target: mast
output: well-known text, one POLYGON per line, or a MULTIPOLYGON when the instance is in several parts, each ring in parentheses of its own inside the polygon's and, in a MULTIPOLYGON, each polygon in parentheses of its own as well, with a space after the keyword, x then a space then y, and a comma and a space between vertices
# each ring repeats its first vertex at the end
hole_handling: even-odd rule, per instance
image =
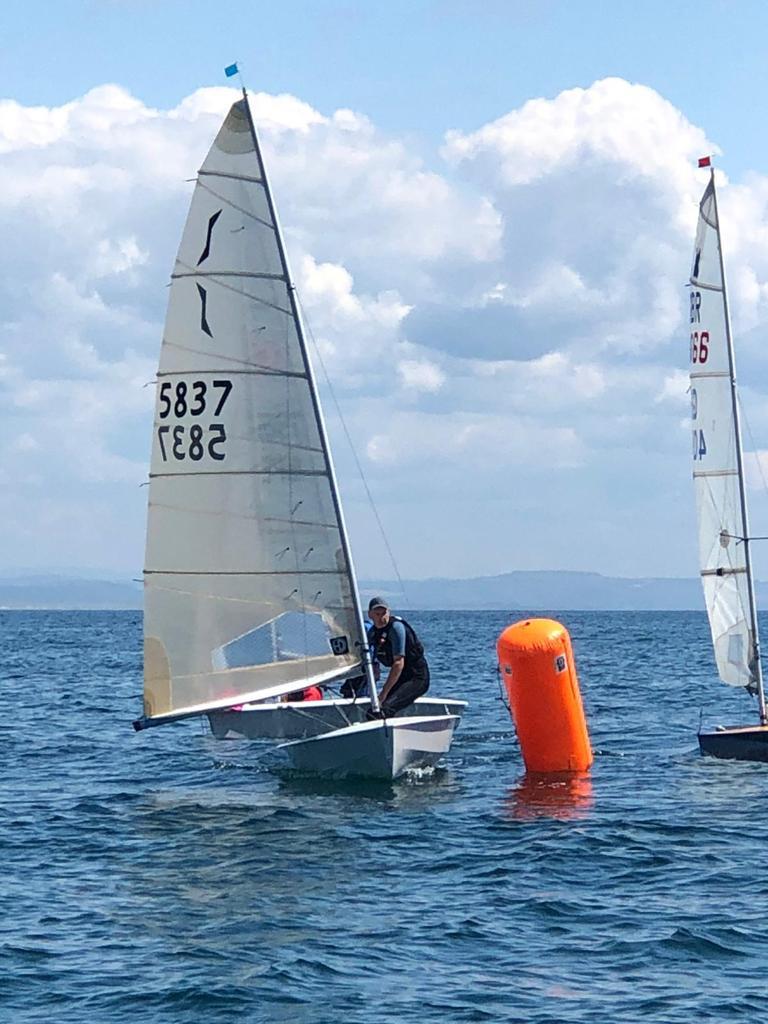
POLYGON ((249 125, 263 180, 263 185, 270 213, 275 225, 275 235, 281 263, 286 282, 291 309, 296 326, 298 341, 307 378, 318 431, 321 439, 329 477, 331 494, 337 517, 342 548, 349 569, 351 596, 362 643, 361 656, 368 684, 372 709, 379 712, 380 706, 373 670, 373 664, 358 593, 356 574, 340 499, 337 481, 318 393, 316 382, 308 352, 303 324, 296 298, 296 288, 291 274, 281 228, 249 103, 247 91, 243 86, 242 94, 249 125))
POLYGON ((751 559, 748 513, 743 464, 742 440, 735 368, 735 358, 728 300, 720 223, 715 182, 714 167, 710 167, 710 172, 718 240, 718 253, 721 277, 733 420, 734 426, 740 502, 744 532, 743 541, 749 600, 750 628, 752 635, 752 659, 751 666, 755 674, 760 720, 762 725, 768 724, 762 669, 754 584, 751 559))

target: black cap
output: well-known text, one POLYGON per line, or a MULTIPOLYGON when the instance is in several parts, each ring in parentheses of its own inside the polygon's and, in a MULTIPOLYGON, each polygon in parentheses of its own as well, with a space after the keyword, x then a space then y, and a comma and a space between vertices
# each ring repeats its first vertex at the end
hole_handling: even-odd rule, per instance
POLYGON ((388 609, 389 607, 388 602, 380 596, 375 596, 369 601, 368 608, 369 612, 376 608, 381 608, 388 609))

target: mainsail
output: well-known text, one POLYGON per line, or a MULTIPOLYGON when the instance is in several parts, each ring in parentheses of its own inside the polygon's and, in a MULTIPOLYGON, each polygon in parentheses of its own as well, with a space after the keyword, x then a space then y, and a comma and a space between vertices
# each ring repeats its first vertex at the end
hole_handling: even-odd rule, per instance
POLYGON ((698 516, 700 568, 718 672, 723 682, 752 689, 758 682, 757 634, 752 585, 735 374, 714 179, 713 173, 701 200, 690 284, 690 396, 691 400, 693 471, 698 516))
POLYGON ((353 673, 364 649, 363 627, 327 444, 279 229, 246 97, 233 105, 199 172, 173 274, 159 367, 150 480, 145 572, 145 719, 165 719, 277 695, 353 673))

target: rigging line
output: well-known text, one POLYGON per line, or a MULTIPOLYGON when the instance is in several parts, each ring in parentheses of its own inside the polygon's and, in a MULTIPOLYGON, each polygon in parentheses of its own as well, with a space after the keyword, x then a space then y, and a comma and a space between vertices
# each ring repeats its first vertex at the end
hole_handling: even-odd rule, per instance
MULTIPOLYGON (((326 731, 332 731, 338 727, 338 726, 328 723, 326 719, 317 714, 313 714, 312 712, 299 708, 292 707, 290 710, 294 712, 297 715, 308 719, 313 722, 316 722, 322 725, 326 731)), ((343 720, 345 720, 347 725, 352 724, 346 716, 343 716, 343 720)))
POLYGON ((366 478, 354 444, 334 390, 319 347, 299 294, 296 290, 296 298, 299 306, 306 331, 311 341, 334 405, 352 454, 359 475, 363 485, 400 588, 406 606, 410 605, 407 594, 396 560, 366 478))

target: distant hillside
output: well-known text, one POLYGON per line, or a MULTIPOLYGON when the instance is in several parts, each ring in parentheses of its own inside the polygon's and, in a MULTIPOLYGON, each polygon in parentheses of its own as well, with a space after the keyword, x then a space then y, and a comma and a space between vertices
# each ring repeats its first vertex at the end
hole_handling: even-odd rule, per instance
POLYGON ((128 581, 124 582, 75 578, 61 576, 32 575, 0 579, 0 609, 100 609, 133 610, 142 608, 142 585, 128 581))
MULTIPOLYGON (((424 580, 404 580, 406 601, 398 584, 390 580, 363 580, 360 589, 365 605, 372 595, 379 594, 391 600, 394 608, 434 610, 499 610, 529 612, 544 610, 702 610, 703 604, 700 582, 695 579, 646 578, 636 579, 609 577, 594 573, 563 571, 526 571, 466 579, 433 578, 424 580)), ((26 575, 0 578, 0 609, 142 609, 142 588, 140 582, 87 579, 67 576, 26 575)), ((758 604, 768 611, 768 584, 758 583, 758 604)))
MULTIPOLYGON (((468 579, 451 579, 403 580, 408 608, 430 609, 573 610, 679 610, 704 609, 700 583, 695 579, 648 578, 636 579, 607 577, 596 573, 561 571, 523 571, 468 579)), ((388 596, 395 606, 404 605, 400 586, 389 581, 375 580, 361 582, 361 590, 366 600, 375 593, 388 596)))

